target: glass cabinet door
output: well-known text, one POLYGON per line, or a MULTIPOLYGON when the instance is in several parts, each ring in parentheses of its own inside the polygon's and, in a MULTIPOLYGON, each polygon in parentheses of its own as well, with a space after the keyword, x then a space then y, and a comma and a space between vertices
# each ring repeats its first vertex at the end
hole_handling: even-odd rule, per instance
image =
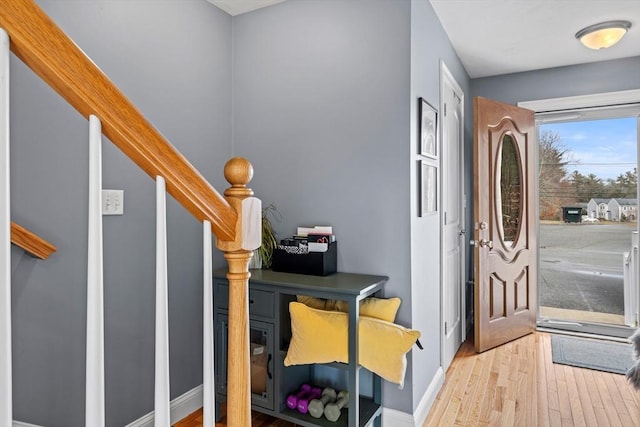
MULTIPOLYGON (((251 320, 249 334, 250 346, 251 404, 273 410, 273 324, 251 320)), ((216 341, 215 345, 216 361, 216 394, 227 396, 227 353, 228 331, 228 319, 227 315, 218 314, 216 322, 216 341)))

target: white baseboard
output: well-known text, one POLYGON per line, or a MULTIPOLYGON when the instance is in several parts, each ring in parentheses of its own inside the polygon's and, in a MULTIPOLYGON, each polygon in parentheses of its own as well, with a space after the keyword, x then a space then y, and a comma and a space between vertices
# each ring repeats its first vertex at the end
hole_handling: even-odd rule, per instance
POLYGON ((430 384, 422 398, 414 414, 414 418, 416 421, 416 426, 422 426, 424 423, 435 400, 445 381, 445 373, 442 367, 439 367, 430 384))
MULTIPOLYGON (((170 402, 170 421, 172 425, 178 421, 184 418, 202 407, 203 397, 203 386, 200 385, 176 398, 170 402)), ((125 426, 126 427, 153 427, 154 421, 154 411, 151 412, 125 426)))
POLYGON ((13 427, 42 427, 37 425, 22 422, 14 420, 12 426, 13 427))
POLYGON ((395 427, 414 427, 416 426, 413 415, 392 409, 387 408, 383 408, 382 415, 382 425, 384 426, 391 425, 395 427))
MULTIPOLYGON (((188 391, 170 402, 170 421, 172 425, 178 421, 184 418, 202 407, 203 395, 203 386, 199 385, 193 389, 188 391)), ((124 427, 153 427, 154 421, 154 413, 153 411, 134 421, 126 426, 124 427)), ((22 422, 14 420, 12 427, 42 427, 37 425, 22 422)))
POLYGON ((422 427, 438 394, 444 383, 445 376, 442 367, 439 367, 430 384, 422 398, 415 412, 410 414, 387 408, 383 408, 382 417, 382 425, 391 425, 395 427, 422 427))
MULTIPOLYGON (((414 414, 410 414, 387 408, 383 408, 382 417, 382 425, 392 425, 395 427, 418 427, 423 425, 439 391, 444 383, 444 370, 440 367, 437 371, 421 400, 414 414)), ((170 402, 170 417, 171 425, 189 415, 202 407, 203 395, 203 386, 199 385, 193 389, 188 391, 170 402)), ((154 411, 152 411, 142 417, 126 425, 125 427, 153 427, 154 419, 154 411)), ((36 425, 15 421, 13 421, 13 427, 42 427, 36 425)))

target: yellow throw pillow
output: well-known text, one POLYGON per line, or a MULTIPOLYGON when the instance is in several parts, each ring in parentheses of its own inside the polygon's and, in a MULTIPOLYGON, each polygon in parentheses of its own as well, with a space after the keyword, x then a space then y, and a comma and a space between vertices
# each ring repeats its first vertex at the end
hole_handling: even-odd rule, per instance
MULTIPOLYGON (((398 297, 384 299, 373 297, 363 299, 360 303, 360 316, 373 317, 390 322, 394 322, 398 310, 402 300, 398 297)), ((348 313, 348 302, 343 300, 324 299, 303 295, 296 295, 297 301, 315 309, 326 310, 333 310, 348 313)))
POLYGON ((345 303, 347 306, 347 311, 348 309, 348 303, 345 301, 338 300, 332 299, 327 299, 326 301, 325 310, 336 311, 344 311, 338 309, 338 305, 341 303, 345 303))
POLYGON ((325 299, 304 295, 296 295, 297 302, 301 303, 313 308, 322 310, 326 310, 326 304, 327 300, 325 299))
MULTIPOLYGON (((311 308, 301 303, 291 302, 289 308, 291 317, 292 337, 284 363, 285 366, 304 364, 337 362, 348 363, 348 314, 336 311, 327 311, 311 308)), ((378 319, 361 316, 359 320, 359 364, 377 374, 384 379, 403 387, 406 368, 406 354, 420 336, 420 332, 378 319)))
MULTIPOLYGON (((401 303, 401 299, 397 297, 383 299, 374 297, 369 297, 360 301, 360 315, 380 319, 389 322, 394 322, 396 317, 397 312, 401 303)), ((335 309, 343 312, 348 313, 348 302, 341 300, 335 300, 335 309)), ((326 305, 329 305, 330 300, 328 300, 326 305)))

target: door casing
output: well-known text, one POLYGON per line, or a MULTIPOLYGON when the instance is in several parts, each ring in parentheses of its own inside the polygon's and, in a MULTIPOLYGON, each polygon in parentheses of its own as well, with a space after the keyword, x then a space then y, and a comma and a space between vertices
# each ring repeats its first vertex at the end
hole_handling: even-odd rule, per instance
MULTIPOLYGON (((553 112, 563 112, 567 115, 573 115, 572 111, 581 110, 587 111, 597 107, 611 108, 611 117, 615 117, 620 113, 615 113, 616 106, 640 106, 640 89, 622 91, 536 100, 519 102, 518 106, 532 110, 536 113, 553 112)), ((565 321, 555 322, 541 322, 538 312, 538 329, 560 329, 572 332, 583 333, 599 336, 619 337, 626 338, 633 332, 634 327, 629 328, 624 326, 582 323, 578 322, 574 323, 565 321)), ((629 302, 629 310, 637 316, 640 309, 640 278, 636 273, 636 286, 635 299, 629 302)), ((640 142, 639 138, 637 163, 640 166, 640 142)), ((640 139, 640 117, 639 116, 637 134, 640 139)), ((637 188, 640 195, 640 181, 637 188)), ((638 221, 638 230, 640 233, 640 221, 638 221)), ((601 118, 606 116, 601 114, 601 118)))

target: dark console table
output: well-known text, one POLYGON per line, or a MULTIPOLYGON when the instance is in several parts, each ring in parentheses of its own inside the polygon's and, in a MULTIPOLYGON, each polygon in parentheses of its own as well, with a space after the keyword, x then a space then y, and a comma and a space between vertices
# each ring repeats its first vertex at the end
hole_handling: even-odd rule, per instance
MULTIPOLYGON (((384 284, 389 278, 380 276, 338 272, 327 276, 316 276, 275 272, 268 270, 251 270, 252 277, 249 282, 249 314, 251 347, 265 366, 252 366, 252 409, 304 426, 339 426, 352 427, 368 425, 373 422, 377 426, 381 426, 381 378, 372 374, 372 396, 361 396, 358 371, 358 336, 359 302, 369 296, 382 296, 384 284), (290 301, 296 301, 296 295, 305 295, 321 298, 347 301, 349 305, 349 332, 348 343, 350 364, 334 363, 322 365, 347 372, 346 388, 349 392, 349 404, 337 422, 333 423, 323 418, 317 419, 286 407, 286 396, 295 392, 302 383, 314 383, 314 365, 300 365, 285 367, 283 363, 291 336, 291 325, 288 306, 290 301)), ((216 364, 215 369, 217 407, 226 399, 228 291, 227 269, 214 270, 214 289, 216 337, 216 364)))

